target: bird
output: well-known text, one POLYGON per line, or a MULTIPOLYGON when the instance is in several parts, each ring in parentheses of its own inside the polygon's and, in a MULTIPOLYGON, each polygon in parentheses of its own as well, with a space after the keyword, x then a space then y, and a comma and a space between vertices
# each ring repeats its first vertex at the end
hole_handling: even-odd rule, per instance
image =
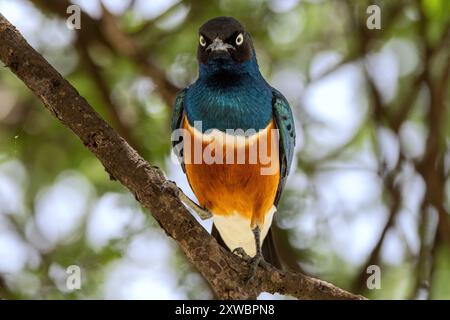
POLYGON ((253 277, 259 265, 271 264, 278 268, 283 267, 275 246, 271 226, 274 214, 284 189, 294 155, 295 139, 294 119, 287 99, 277 90, 269 85, 260 72, 251 35, 238 20, 232 17, 216 17, 205 22, 199 29, 198 35, 197 56, 199 67, 198 77, 196 81, 179 92, 176 97, 172 117, 172 131, 181 131, 172 141, 174 153, 178 156, 184 173, 198 201, 198 207, 212 214, 213 222, 212 234, 221 245, 248 261, 250 266, 248 280, 253 277), (253 150, 262 150, 265 144, 266 153, 259 152, 251 159, 253 150))

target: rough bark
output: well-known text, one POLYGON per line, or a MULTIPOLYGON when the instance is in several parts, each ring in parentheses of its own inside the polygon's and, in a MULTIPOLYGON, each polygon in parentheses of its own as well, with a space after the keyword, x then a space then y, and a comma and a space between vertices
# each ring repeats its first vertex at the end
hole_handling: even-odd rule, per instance
POLYGON ((129 189, 140 203, 150 212, 167 234, 177 242, 188 259, 209 283, 220 299, 254 299, 262 292, 279 293, 293 296, 300 299, 363 299, 363 297, 352 294, 326 282, 298 273, 280 271, 272 267, 266 270, 261 267, 257 271, 255 279, 249 284, 245 284, 244 279, 249 266, 239 258, 220 246, 195 220, 175 195, 165 185, 166 180, 162 171, 148 163, 98 115, 83 97, 38 53, 31 47, 15 28, 0 13, 0 60, 28 86, 54 116, 77 135, 83 143, 101 162, 112 179, 117 180, 129 189))

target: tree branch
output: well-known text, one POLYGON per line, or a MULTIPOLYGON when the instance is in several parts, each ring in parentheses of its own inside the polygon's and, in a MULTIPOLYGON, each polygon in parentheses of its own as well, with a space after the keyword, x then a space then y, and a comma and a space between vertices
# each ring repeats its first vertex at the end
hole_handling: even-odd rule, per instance
MULTIPOLYGON (((419 13, 418 31, 421 41, 424 58, 426 62, 425 67, 424 82, 430 93, 429 104, 425 118, 429 130, 426 142, 426 149, 422 160, 416 166, 418 172, 422 177, 426 185, 425 196, 422 205, 422 214, 419 223, 419 230, 422 236, 420 250, 416 268, 416 280, 414 296, 420 298, 421 290, 430 288, 432 266, 434 265, 435 244, 442 242, 450 243, 450 223, 449 214, 444 205, 445 193, 445 173, 444 164, 445 146, 444 121, 447 112, 446 105, 446 99, 450 74, 450 55, 447 51, 442 74, 435 80, 431 72, 432 66, 431 57, 435 53, 429 43, 427 36, 427 30, 429 26, 429 21, 425 14, 421 3, 416 0, 415 4, 419 13), (436 210, 438 217, 437 229, 431 240, 427 242, 427 229, 425 228, 428 217, 427 213, 431 209, 436 210)), ((445 32, 441 41, 447 44, 450 40, 450 33, 445 32)), ((425 296, 429 295, 428 289, 425 296)), ((439 46, 435 49, 439 50, 439 46)))
POLYGON ((148 163, 96 113, 83 97, 38 53, 30 46, 15 28, 0 13, 0 58, 39 98, 54 116, 77 135, 88 149, 99 159, 112 179, 118 180, 132 192, 136 198, 152 215, 169 236, 176 241, 189 260, 209 283, 220 299, 254 299, 262 292, 277 293, 291 295, 300 299, 363 299, 363 297, 352 294, 326 282, 299 273, 285 272, 270 266, 266 271, 261 266, 257 271, 254 281, 245 285, 244 277, 247 273, 248 265, 238 257, 219 245, 189 213, 178 198, 168 188, 162 171, 148 163))

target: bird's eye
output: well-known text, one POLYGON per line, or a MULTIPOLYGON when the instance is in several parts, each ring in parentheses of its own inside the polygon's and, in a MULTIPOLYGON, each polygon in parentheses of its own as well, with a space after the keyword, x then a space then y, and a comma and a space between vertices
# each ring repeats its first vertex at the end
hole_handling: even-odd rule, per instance
POLYGON ((199 41, 200 45, 203 47, 207 46, 206 45, 206 41, 205 38, 201 35, 200 34, 199 41))
POLYGON ((241 32, 236 38, 236 40, 235 41, 238 46, 242 45, 242 44, 244 40, 243 34, 241 32))

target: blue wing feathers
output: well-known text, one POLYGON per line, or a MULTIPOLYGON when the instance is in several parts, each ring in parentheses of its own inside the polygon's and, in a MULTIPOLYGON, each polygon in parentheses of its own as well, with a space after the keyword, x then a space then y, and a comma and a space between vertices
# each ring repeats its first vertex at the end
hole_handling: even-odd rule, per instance
POLYGON ((172 117, 171 127, 172 131, 173 131, 179 128, 181 124, 182 116, 183 118, 184 102, 184 98, 186 94, 187 89, 184 89, 177 94, 176 98, 173 112, 172 117))
MULTIPOLYGON (((186 94, 187 88, 178 93, 176 97, 174 108, 172 116, 171 127, 172 132, 180 128, 184 113, 184 99, 186 94)), ((172 145, 174 152, 178 158, 180 163, 184 173, 185 171, 185 166, 183 160, 182 147, 182 143, 181 138, 176 141, 172 140, 172 145)))
POLYGON ((295 136, 296 138, 294 121, 291 109, 285 97, 277 90, 273 89, 273 101, 272 99, 273 112, 276 124, 279 131, 279 138, 280 136, 279 145, 280 167, 280 180, 275 201, 275 205, 277 205, 286 182, 287 177, 289 173, 293 158, 295 143, 295 136))

